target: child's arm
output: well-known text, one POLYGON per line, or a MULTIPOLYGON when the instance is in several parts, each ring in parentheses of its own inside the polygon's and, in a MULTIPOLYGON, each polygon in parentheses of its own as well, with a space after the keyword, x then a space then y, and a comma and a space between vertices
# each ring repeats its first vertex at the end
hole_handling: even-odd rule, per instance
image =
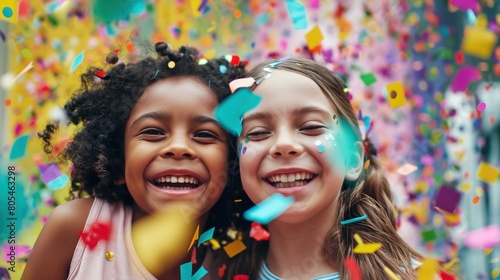
POLYGON ((76 245, 83 230, 94 199, 78 199, 63 204, 55 208, 50 215, 39 236, 34 246, 21 279, 23 280, 38 279, 67 279, 72 258, 76 245))

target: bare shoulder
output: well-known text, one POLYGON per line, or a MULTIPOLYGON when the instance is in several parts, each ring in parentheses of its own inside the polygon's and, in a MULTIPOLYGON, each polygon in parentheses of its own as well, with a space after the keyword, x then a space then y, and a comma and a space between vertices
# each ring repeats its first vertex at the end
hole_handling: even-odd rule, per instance
POLYGON ((22 277, 23 280, 36 279, 67 279, 70 265, 80 234, 83 230, 89 213, 93 203, 93 199, 87 198, 83 199, 78 199, 59 205, 53 210, 36 241, 28 261, 22 277))

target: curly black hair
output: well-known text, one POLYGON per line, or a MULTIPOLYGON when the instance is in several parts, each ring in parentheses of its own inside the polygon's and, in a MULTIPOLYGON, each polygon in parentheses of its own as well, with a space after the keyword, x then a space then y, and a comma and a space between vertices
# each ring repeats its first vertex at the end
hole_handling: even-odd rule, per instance
MULTIPOLYGON (((68 125, 75 125, 78 129, 72 140, 56 158, 59 163, 68 162, 72 164, 70 175, 71 176, 70 199, 88 196, 104 199, 108 201, 122 201, 128 205, 134 201, 126 188, 116 187, 115 182, 124 176, 125 165, 124 140, 125 125, 130 113, 138 100, 147 88, 158 81, 175 76, 188 76, 196 78, 213 90, 219 103, 230 95, 229 82, 246 74, 243 63, 234 66, 223 57, 204 61, 200 59, 198 51, 194 48, 182 46, 177 51, 173 50, 164 42, 159 42, 154 45, 159 58, 148 57, 135 63, 120 63, 116 53, 110 53, 106 58, 107 64, 114 64, 107 72, 100 68, 90 67, 81 77, 81 86, 63 107, 68 119, 68 125)), ((52 139, 59 127, 59 121, 52 121, 37 135, 42 139, 44 151, 50 155, 53 149, 52 139)), ((239 182, 239 179, 231 180, 231 176, 238 175, 237 157, 235 148, 230 148, 229 157, 230 168, 228 182, 239 182)), ((220 208, 222 203, 228 202, 223 199, 213 207, 220 208)), ((229 191, 226 187, 223 196, 228 199, 229 191)), ((230 143, 235 143, 234 139, 230 139, 230 143)))

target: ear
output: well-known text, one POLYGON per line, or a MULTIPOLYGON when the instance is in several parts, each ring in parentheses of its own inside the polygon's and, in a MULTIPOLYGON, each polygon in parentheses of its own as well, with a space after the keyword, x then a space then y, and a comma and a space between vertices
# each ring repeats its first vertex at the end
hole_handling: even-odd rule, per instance
POLYGON ((364 163, 363 162, 364 155, 364 151, 362 142, 358 141, 353 144, 353 149, 350 154, 347 161, 345 178, 350 181, 356 181, 362 172, 364 163))
POLYGON ((121 177, 113 181, 114 184, 118 186, 125 185, 126 182, 124 177, 121 177))

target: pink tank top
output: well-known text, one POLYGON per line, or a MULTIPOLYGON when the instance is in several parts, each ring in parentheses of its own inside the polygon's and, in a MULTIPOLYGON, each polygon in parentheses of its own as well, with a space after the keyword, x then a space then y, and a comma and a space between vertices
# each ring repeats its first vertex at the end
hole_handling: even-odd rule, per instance
POLYGON ((84 231, 88 231, 93 224, 97 222, 102 222, 107 224, 112 223, 111 235, 109 241, 102 240, 98 242, 96 247, 91 250, 80 238, 75 249, 71 263, 68 279, 130 279, 146 279, 157 280, 141 263, 134 249, 131 237, 132 211, 132 207, 126 207, 121 203, 111 203, 95 198, 85 225, 84 231), (114 255, 113 260, 109 257, 114 255))

